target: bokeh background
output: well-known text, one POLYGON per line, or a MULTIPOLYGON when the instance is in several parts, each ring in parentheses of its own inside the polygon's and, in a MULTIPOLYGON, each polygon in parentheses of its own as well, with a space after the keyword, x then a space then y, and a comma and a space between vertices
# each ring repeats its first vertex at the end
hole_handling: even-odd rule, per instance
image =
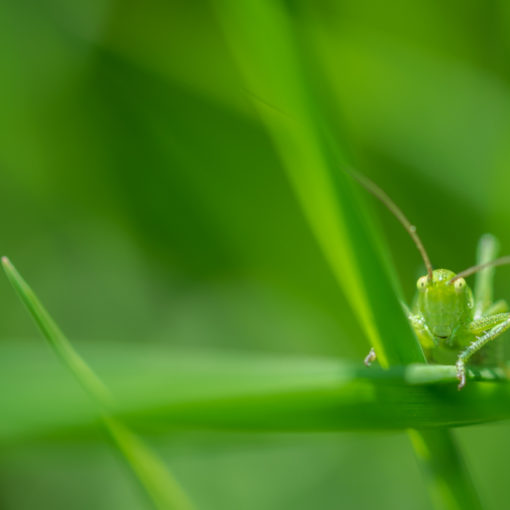
MULTIPOLYGON (((361 359, 369 347, 305 220, 232 57, 211 2, 175 0, 122 1, 4 0, 0 7, 0 251, 10 257, 39 294, 66 333, 91 362, 101 362, 103 347, 111 354, 105 363, 123 363, 110 353, 130 351, 137 356, 165 357, 175 350, 361 359)), ((487 230, 499 237, 504 252, 510 253, 510 65, 510 6, 504 1, 291 1, 285 2, 306 50, 326 81, 327 96, 334 99, 344 147, 355 167, 378 182, 417 225, 435 266, 458 271, 474 263, 477 238, 487 230)), ((183 431, 146 438, 171 467, 199 509, 241 509, 432 508, 406 434, 237 434, 183 431)), ((151 507, 108 442, 58 434, 38 436, 37 419, 27 433, 3 442, 0 458, 0 508, 146 509, 151 507)), ((488 508, 500 508, 506 498, 510 429, 505 423, 459 430, 457 435, 488 508)), ((4 278, 0 280, 2 365, 34 379, 57 364, 4 278), (41 372, 24 369, 20 348, 30 354, 29 367, 42 367, 41 372)), ((421 267, 419 256, 405 232, 390 215, 374 203, 377 221, 383 230, 407 300, 411 300, 421 267)), ((510 271, 504 268, 497 272, 496 296, 510 298, 510 271)), ((1 392, 9 402, 22 397, 4 374, 1 392)))

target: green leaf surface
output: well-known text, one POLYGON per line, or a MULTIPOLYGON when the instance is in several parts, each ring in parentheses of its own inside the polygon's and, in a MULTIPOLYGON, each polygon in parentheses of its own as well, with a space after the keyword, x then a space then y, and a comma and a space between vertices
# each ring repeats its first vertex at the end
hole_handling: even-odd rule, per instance
MULTIPOLYGON (((500 373, 491 371, 471 372, 467 387, 461 392, 456 390, 455 368, 451 366, 412 365, 384 370, 375 366, 368 369, 362 365, 325 359, 308 359, 214 352, 187 353, 173 350, 109 344, 82 349, 115 396, 117 415, 139 431, 162 432, 179 429, 209 429, 259 432, 284 431, 392 430, 466 425, 510 418, 510 383, 503 381, 500 373)), ((0 427, 0 440, 6 444, 15 439, 97 434, 102 414, 85 393, 50 357, 43 364, 44 354, 36 342, 5 342, 0 345, 0 382, 3 387, 17 387, 16 396, 4 391, 0 395, 0 404, 5 411, 0 427)))

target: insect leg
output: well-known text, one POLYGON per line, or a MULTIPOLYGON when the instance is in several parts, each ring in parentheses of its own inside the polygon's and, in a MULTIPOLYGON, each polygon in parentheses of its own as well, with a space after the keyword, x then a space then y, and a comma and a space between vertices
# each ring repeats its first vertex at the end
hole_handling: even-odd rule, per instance
POLYGON ((429 329, 428 329, 422 316, 418 314, 412 314, 407 317, 419 341, 428 361, 430 361, 430 355, 436 345, 434 338, 429 329))
POLYGON ((376 353, 374 348, 372 347, 367 355, 364 359, 364 362, 365 366, 370 367, 373 361, 375 361, 377 357, 376 353))
MULTIPOLYGON (((426 331, 423 325, 423 319, 420 319, 418 315, 413 315, 410 311, 406 304, 402 302, 401 304, 404 311, 415 331, 417 335, 423 330, 423 334, 427 333, 430 337, 430 332, 426 331)), ((364 359, 365 366, 370 367, 372 363, 377 359, 377 355, 374 348, 372 347, 369 352, 364 359)), ((432 342, 432 337, 429 341, 432 342)))
MULTIPOLYGON (((474 315, 475 319, 480 318, 482 315, 487 314, 488 310, 492 304, 493 296, 493 287, 494 267, 490 267, 484 269, 477 273, 474 288, 474 298, 475 306, 474 315)), ((490 234, 485 234, 480 239, 477 251, 477 264, 484 264, 490 262, 496 258, 498 252, 499 244, 496 238, 490 234)))
POLYGON ((492 304, 486 311, 486 315, 492 315, 507 312, 509 311, 509 307, 507 302, 504 300, 498 300, 498 301, 492 304))
POLYGON ((510 328, 510 314, 506 313, 507 314, 499 314, 472 322, 473 332, 477 330, 476 327, 481 328, 483 321, 485 324, 485 331, 491 325, 489 325, 492 321, 499 322, 474 341, 463 351, 459 355, 456 364, 457 374, 457 378, 459 381, 458 390, 462 389, 466 385, 465 364, 471 357, 488 343, 496 338, 505 331, 510 328))
POLYGON ((468 332, 473 335, 478 335, 483 334, 487 332, 496 326, 500 325, 501 323, 510 318, 510 313, 497 313, 492 315, 485 315, 478 319, 473 320, 468 326, 468 332))

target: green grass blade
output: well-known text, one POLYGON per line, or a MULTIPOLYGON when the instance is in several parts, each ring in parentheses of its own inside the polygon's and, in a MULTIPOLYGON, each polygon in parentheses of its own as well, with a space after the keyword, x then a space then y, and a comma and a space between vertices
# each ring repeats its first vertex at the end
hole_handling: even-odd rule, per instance
POLYGON ((7 257, 2 257, 2 264, 8 279, 23 303, 26 307, 49 343, 61 360, 71 371, 87 392, 99 403, 103 406, 109 407, 112 402, 110 393, 97 376, 76 352, 30 288, 7 257))
POLYGON ((422 430, 418 431, 412 430, 410 436, 417 455, 420 461, 428 484, 432 499, 436 507, 446 510, 482 510, 483 507, 467 467, 454 438, 450 430, 422 430))
POLYGON ((34 293, 12 264, 7 257, 2 257, 2 264, 8 279, 36 322, 45 337, 62 362, 67 367, 100 408, 100 415, 105 427, 158 510, 191 510, 191 506, 180 488, 166 468, 145 445, 115 418, 108 416, 113 406, 113 401, 109 391, 99 378, 78 354, 42 305, 34 293))
POLYGON ((127 460, 157 508, 161 510, 173 509, 186 510, 191 510, 192 506, 180 487, 161 461, 149 450, 145 444, 117 419, 110 417, 105 417, 103 421, 118 448, 127 460))
MULTIPOLYGON (((202 388, 185 395, 177 395, 171 402, 165 394, 170 384, 154 384, 139 395, 131 395, 118 404, 122 418, 139 426, 157 430, 210 428, 221 430, 241 430, 255 432, 277 431, 404 430, 411 428, 436 428, 467 425, 503 419, 510 417, 510 383, 501 381, 502 376, 489 373, 470 374, 480 382, 471 380, 467 389, 459 394, 455 383, 455 367, 434 367, 419 365, 370 371, 339 363, 327 362, 283 371, 279 370, 269 371, 262 365, 259 370, 247 363, 237 368, 233 374, 224 373, 222 382, 218 369, 214 376, 203 373, 200 379, 202 388), (240 375, 242 368, 245 372, 244 377, 240 375)), ((183 387, 187 380, 181 379, 183 387)))
MULTIPOLYGON (((274 109, 258 105, 261 116, 278 150, 305 214, 330 266, 384 365, 425 361, 423 354, 398 308, 397 295, 371 231, 360 219, 364 216, 346 176, 335 169, 331 152, 322 136, 323 118, 314 105, 308 86, 313 82, 306 73, 294 29, 283 2, 272 0, 251 0, 240 3, 233 0, 216 0, 230 44, 251 91, 263 100, 261 105, 272 105, 274 109), (406 338, 405 334, 399 335, 407 330, 407 341, 395 343, 395 338, 406 338)), ((457 490, 464 480, 466 494, 475 493, 470 478, 449 479, 444 472, 437 472, 444 484, 451 484, 451 494, 459 496, 459 501, 465 501, 457 490)), ((453 451, 455 446, 445 430, 442 440, 453 451)), ((430 442, 430 451, 440 458, 441 452, 434 450, 438 442, 430 442)), ((464 472, 459 464, 459 474, 464 472)), ((474 498, 473 508, 478 507, 474 498)))
POLYGON ((402 351, 415 362, 423 361, 421 350, 403 314, 394 283, 390 276, 386 262, 358 198, 359 186, 339 167, 340 159, 331 146, 330 138, 324 134, 324 123, 312 97, 307 73, 296 49, 295 33, 282 2, 263 0, 236 1, 232 0, 217 0, 215 4, 226 35, 264 124, 269 133, 310 227, 330 266, 333 274, 350 303, 355 314, 378 353, 380 362, 398 364, 403 362, 402 351), (383 342, 383 337, 392 338, 391 342, 383 342))
MULTIPOLYGON (((368 369, 362 365, 326 359, 310 359, 210 352, 188 354, 173 350, 167 352, 144 345, 121 349, 117 346, 101 344, 87 350, 87 357, 99 371, 116 398, 115 416, 137 430, 168 433, 173 430, 208 429, 258 432, 291 431, 311 432, 353 430, 404 430, 410 428, 435 428, 449 426, 462 426, 510 418, 510 383, 504 379, 504 374, 486 369, 468 374, 469 382, 463 391, 457 392, 454 366, 410 365, 384 370, 376 366, 368 369)), ((0 427, 0 444, 5 445, 28 438, 74 436, 94 434, 102 414, 77 385, 69 384, 67 374, 49 357, 45 367, 41 362, 41 346, 36 343, 29 349, 18 341, 3 341, 0 345, 0 387, 16 387, 16 399, 7 392, 0 392, 0 408, 4 411, 0 427)))

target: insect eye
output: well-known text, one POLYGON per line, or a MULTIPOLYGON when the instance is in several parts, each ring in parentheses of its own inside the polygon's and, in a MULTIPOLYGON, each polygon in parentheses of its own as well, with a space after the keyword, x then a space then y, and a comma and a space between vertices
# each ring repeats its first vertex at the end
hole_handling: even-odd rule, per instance
POLYGON ((419 278, 417 282, 417 286, 418 290, 423 290, 427 287, 428 283, 428 279, 427 276, 422 276, 424 277, 419 278))
POLYGON ((464 279, 462 278, 457 279, 459 280, 455 280, 454 285, 455 289, 458 291, 462 290, 466 285, 466 283, 464 279))

